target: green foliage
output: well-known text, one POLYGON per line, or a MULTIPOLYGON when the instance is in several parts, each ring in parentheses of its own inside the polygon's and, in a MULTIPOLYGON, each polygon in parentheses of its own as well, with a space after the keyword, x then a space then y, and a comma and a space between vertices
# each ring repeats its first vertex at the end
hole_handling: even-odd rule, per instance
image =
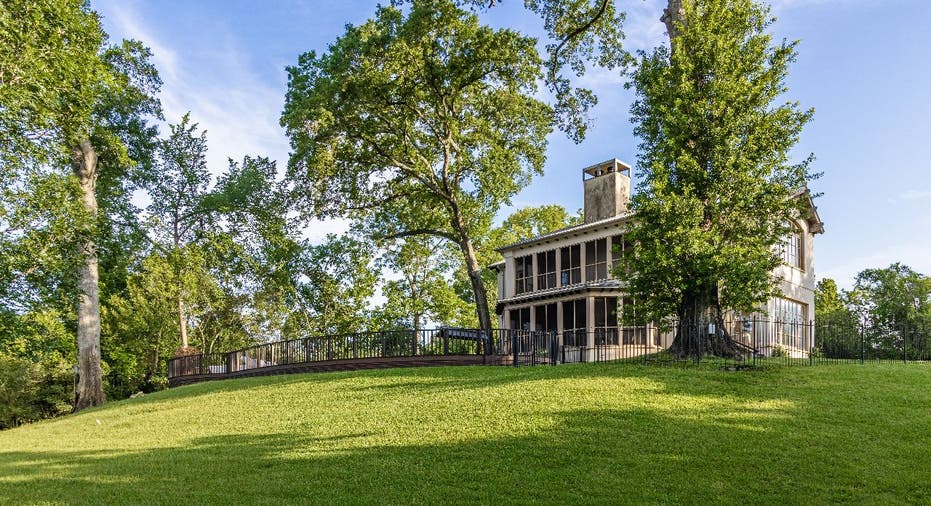
POLYGON ((21 424, 55 416, 65 413, 70 409, 71 380, 73 376, 66 362, 48 357, 40 363, 31 360, 0 352, 0 429, 15 427, 21 424))
POLYGON ((477 19, 446 0, 414 0, 407 14, 394 7, 380 7, 374 19, 359 26, 349 26, 321 57, 312 52, 301 55, 297 65, 289 68, 289 87, 281 120, 294 147, 287 174, 303 212, 314 217, 342 216, 364 223, 364 229, 379 232, 379 239, 426 235, 445 239, 456 245, 469 276, 480 322, 489 322, 479 265, 475 258, 473 238, 485 234, 496 211, 543 169, 546 139, 554 120, 551 108, 534 97, 542 71, 534 40, 510 30, 495 30, 479 25, 477 19))
POLYGON ((776 245, 789 230, 787 222, 806 217, 806 198, 794 198, 813 176, 808 171, 810 159, 791 164, 789 154, 813 113, 792 102, 781 103, 789 66, 795 59, 797 42, 773 43, 766 30, 774 22, 766 8, 751 0, 704 1, 685 2, 685 16, 671 50, 663 46, 641 55, 630 84, 638 95, 631 109, 636 133, 641 139, 639 162, 643 176, 631 205, 637 216, 627 235, 635 244, 634 255, 626 255, 618 274, 638 304, 637 317, 657 321, 673 315, 690 320, 708 309, 752 312, 776 290, 772 270, 781 264, 776 245))
MULTIPOLYGON (((625 16, 623 12, 618 12, 614 0, 524 0, 524 8, 543 19, 544 28, 549 40, 545 47, 548 57, 544 64, 546 85, 555 98, 554 108, 558 126, 575 142, 582 141, 590 124, 587 115, 588 110, 597 103, 597 97, 591 90, 573 85, 571 76, 582 77, 590 66, 611 70, 629 64, 630 57, 622 48, 623 33, 621 29, 625 16)), ((481 9, 493 7, 497 2, 493 0, 458 0, 459 5, 469 5, 481 9)))
POLYGON ((179 495, 179 469, 204 469, 195 486, 183 488, 184 502, 203 504, 257 503, 388 504, 793 504, 886 503, 929 504, 926 445, 930 432, 931 368, 920 364, 784 367, 734 373, 715 368, 646 367, 620 364, 584 364, 556 367, 445 367, 296 375, 210 382, 147 395, 38 425, 0 432, 0 504, 21 502, 99 504, 112 502, 147 503, 179 495), (530 458, 548 465, 527 465, 530 458))
POLYGON ((295 280, 294 302, 299 311, 289 317, 288 324, 304 335, 318 335, 354 333, 372 329, 367 328, 368 300, 374 293, 378 275, 372 268, 372 255, 370 246, 348 235, 340 236, 329 234, 324 243, 314 246, 307 246, 300 260, 299 279, 295 280))
POLYGON ((931 320, 931 279, 901 263, 893 263, 889 267, 863 270, 857 275, 854 288, 847 296, 851 308, 861 317, 875 326, 893 326, 931 320))
MULTIPOLYGON (((500 226, 494 228, 489 234, 489 238, 485 245, 486 249, 492 251, 505 246, 540 235, 548 233, 571 226, 581 224, 583 218, 581 214, 571 215, 560 205, 543 205, 535 207, 524 207, 514 212, 505 219, 500 226)), ((500 261, 500 255, 495 252, 495 259, 500 261)))
MULTIPOLYGON (((108 46, 97 15, 84 0, 9 1, 0 9, 0 164, 4 169, 0 184, 0 325, 13 327, 11 341, 24 339, 44 343, 47 338, 30 330, 29 319, 35 315, 58 317, 57 327, 74 331, 77 265, 99 261, 103 298, 123 288, 126 269, 137 241, 132 240, 131 174, 147 164, 156 130, 147 120, 161 115, 156 94, 161 84, 147 48, 134 40, 108 46), (81 144, 96 153, 99 163, 87 167, 85 194, 68 165, 73 147, 81 144)), ((86 304, 85 331, 80 336, 88 350, 96 340, 93 321, 99 308, 92 296, 86 304)), ((99 357, 91 354, 81 356, 86 378, 97 376, 99 357)), ((85 396, 91 404, 102 398, 90 381, 85 396)), ((40 357, 23 355, 40 364, 53 355, 46 353, 40 357)), ((74 344, 61 354, 73 355, 74 344)), ((88 285, 96 285, 88 272, 88 285)))
POLYGON ((379 310, 379 317, 398 326, 405 328, 424 328, 428 321, 441 325, 462 326, 461 315, 468 315, 469 309, 466 301, 458 297, 448 278, 450 271, 456 266, 455 257, 446 250, 444 242, 440 239, 414 235, 387 245, 377 265, 397 273, 399 279, 389 279, 384 282, 381 291, 386 300, 379 310))
MULTIPOLYGON (((49 163, 62 163, 65 152, 60 140, 64 130, 74 123, 85 125, 92 107, 93 94, 89 92, 102 69, 98 52, 105 39, 96 14, 89 10, 83 0, 30 1, 26 0, 5 0, 0 11, 0 117, 0 163, 3 167, 34 168, 49 163)), ((5 170, 0 177, 0 183, 5 183, 17 173, 5 170)))

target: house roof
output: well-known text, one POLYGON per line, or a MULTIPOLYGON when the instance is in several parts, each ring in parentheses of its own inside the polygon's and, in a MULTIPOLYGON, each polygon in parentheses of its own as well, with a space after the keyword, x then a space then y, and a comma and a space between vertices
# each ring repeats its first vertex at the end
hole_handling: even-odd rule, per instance
POLYGON ((807 221, 809 225, 809 230, 814 234, 824 234, 824 224, 821 220, 817 210, 818 208, 814 203, 812 195, 809 188, 805 187, 794 196, 806 198, 810 211, 807 221))
POLYGON ((520 241, 499 248, 495 251, 503 252, 537 243, 545 242, 605 226, 623 222, 633 215, 633 212, 627 212, 620 215, 589 223, 585 223, 568 227, 520 241))
POLYGON ((510 305, 552 298, 572 294, 597 291, 617 291, 622 289, 622 285, 617 279, 605 279, 601 280, 552 288, 525 293, 510 298, 499 300, 495 308, 497 314, 501 314, 505 305, 510 305))
MULTIPOLYGON (((568 227, 506 245, 495 250, 501 253, 511 250, 568 236, 604 226, 623 222, 634 215, 633 210, 620 215, 589 223, 584 223, 568 227)), ((809 189, 805 186, 792 196, 806 199, 811 212, 807 219, 811 232, 815 234, 824 233, 824 224, 821 220, 809 189)), ((496 270, 503 261, 488 266, 496 270)))

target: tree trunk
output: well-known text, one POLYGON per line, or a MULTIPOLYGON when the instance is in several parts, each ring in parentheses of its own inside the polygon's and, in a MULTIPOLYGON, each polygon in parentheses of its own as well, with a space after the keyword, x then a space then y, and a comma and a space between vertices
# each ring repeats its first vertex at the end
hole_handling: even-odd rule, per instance
POLYGON ((79 377, 75 394, 73 413, 88 407, 104 404, 105 400, 102 383, 100 340, 100 319, 98 259, 96 249, 95 236, 97 212, 97 204, 95 192, 97 173, 97 154, 88 140, 82 140, 73 150, 72 169, 79 182, 82 193, 82 202, 87 212, 90 222, 79 242, 78 253, 81 261, 77 271, 78 298, 77 313, 77 357, 79 377))
POLYGON ((184 309, 184 302, 180 285, 179 288, 178 301, 177 299, 179 317, 178 318, 179 328, 182 344, 182 349, 186 352, 189 346, 187 331, 185 310, 184 309))
POLYGON ((683 295, 677 314, 676 334, 668 351, 675 356, 682 358, 690 357, 699 358, 706 355, 738 359, 743 357, 747 350, 739 347, 726 329, 723 312, 719 303, 716 283, 707 283, 702 287, 686 291, 683 295))
POLYGON ((668 0, 667 7, 663 12, 663 14, 660 19, 666 26, 670 41, 670 45, 674 44, 674 38, 678 35, 678 31, 676 28, 676 23, 683 22, 685 14, 683 4, 683 0, 668 0))
POLYGON ((488 306, 487 292, 481 277, 481 268, 478 263, 473 245, 459 207, 454 202, 452 206, 453 214, 452 226, 459 236, 458 244, 465 258, 467 272, 473 292, 479 325, 487 340, 484 342, 483 351, 486 354, 490 352, 493 326, 488 306))
POLYGON ((412 353, 415 357, 418 353, 418 349, 419 341, 421 330, 421 316, 419 313, 415 313, 413 319, 413 324, 412 353))

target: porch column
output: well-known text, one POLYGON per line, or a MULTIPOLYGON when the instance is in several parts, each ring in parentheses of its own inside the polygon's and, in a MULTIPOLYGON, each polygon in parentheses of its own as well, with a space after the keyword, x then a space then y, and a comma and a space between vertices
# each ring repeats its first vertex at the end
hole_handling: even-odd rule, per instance
MULTIPOLYGON (((555 252, 556 278, 556 286, 559 287, 563 286, 562 282, 561 265, 561 247, 556 247, 555 252)), ((561 314, 561 312, 557 314, 561 314)))

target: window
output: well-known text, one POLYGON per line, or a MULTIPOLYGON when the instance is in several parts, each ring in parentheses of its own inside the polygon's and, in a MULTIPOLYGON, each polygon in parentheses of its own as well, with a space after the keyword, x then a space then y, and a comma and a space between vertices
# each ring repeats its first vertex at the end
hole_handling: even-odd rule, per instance
POLYGON ((572 245, 574 246, 563 247, 560 252, 561 258, 561 269, 560 278, 562 286, 579 283, 581 282, 581 268, 580 245, 572 245))
POLYGON ((524 308, 510 310, 510 329, 515 330, 530 330, 530 310, 529 306, 524 308))
POLYGON ((533 291, 533 262, 532 255, 528 255, 526 256, 515 258, 515 293, 518 294, 533 291))
POLYGON ((539 290, 556 287, 556 250, 552 250, 543 252, 537 254, 537 289, 539 290))
POLYGON ((619 265, 624 255, 632 252, 634 246, 630 243, 625 241, 625 237, 622 235, 616 235, 611 238, 612 265, 612 269, 619 265))
POLYGON ((622 258, 623 254, 623 235, 616 235, 611 238, 612 264, 612 269, 618 266, 622 258))
POLYGON ((605 344, 618 345, 617 308, 617 297, 596 297, 593 299, 594 310, 595 344, 605 344))
POLYGON ((534 312, 535 316, 535 322, 534 330, 537 331, 553 332, 557 331, 557 306, 556 302, 551 304, 535 306, 534 312))
MULTIPOLYGON (((648 327, 644 325, 634 325, 632 326, 624 326, 622 329, 622 342, 626 345, 646 345, 648 342, 648 327)), ((635 315, 635 308, 633 299, 629 298, 624 298, 622 302, 622 311, 629 316, 635 315)), ((661 336, 655 332, 653 344, 660 345, 659 340, 661 336)))
POLYGON ((779 248, 782 259, 787 265, 801 269, 804 269, 803 262, 804 255, 802 249, 803 244, 802 239, 801 232, 797 225, 791 224, 793 231, 784 238, 780 244, 779 248))
POLYGON ((607 278, 607 238, 586 242, 586 281, 601 280, 607 278))
POLYGON ((587 340, 586 307, 584 298, 578 300, 562 302, 563 312, 563 344, 569 346, 587 346, 587 340))
POLYGON ((791 300, 777 297, 773 299, 773 319, 775 326, 775 331, 776 343, 800 349, 804 349, 806 345, 805 341, 806 333, 804 308, 801 303, 791 300))

